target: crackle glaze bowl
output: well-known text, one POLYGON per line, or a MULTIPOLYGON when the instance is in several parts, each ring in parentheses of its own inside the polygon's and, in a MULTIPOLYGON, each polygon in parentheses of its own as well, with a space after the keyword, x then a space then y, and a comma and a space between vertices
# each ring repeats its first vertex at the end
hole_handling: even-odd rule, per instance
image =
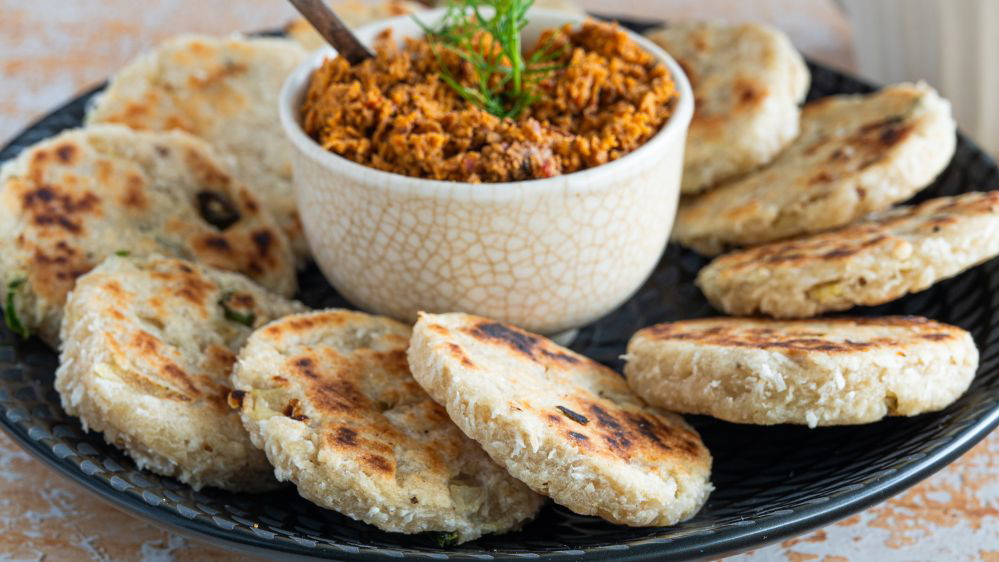
MULTIPOLYGON (((343 296, 362 309, 412 322, 420 310, 435 312, 462 311, 495 318, 540 333, 555 334, 590 323, 624 303, 649 276, 666 247, 676 209, 685 141, 693 110, 693 95, 683 71, 662 49, 630 30, 630 37, 667 66, 680 93, 676 109, 662 130, 637 150, 617 160, 591 169, 551 178, 519 182, 476 184, 415 178, 372 169, 322 149, 300 126, 300 105, 313 72, 332 51, 319 51, 290 76, 279 99, 282 124, 293 148, 293 169, 301 218, 315 259, 326 277, 343 296)), ((422 30, 412 18, 403 16, 361 28, 357 36, 369 45, 380 31, 390 27, 397 38, 422 36, 422 30)), ((555 11, 531 10, 524 44, 533 44, 541 30, 580 20, 555 11)), ((432 22, 443 15, 443 9, 420 14, 423 21, 432 22)))

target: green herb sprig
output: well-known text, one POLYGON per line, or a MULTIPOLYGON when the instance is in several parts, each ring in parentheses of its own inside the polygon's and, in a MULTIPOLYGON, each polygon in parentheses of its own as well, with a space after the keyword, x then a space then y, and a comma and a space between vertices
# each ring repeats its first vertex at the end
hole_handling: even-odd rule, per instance
POLYGON ((438 63, 441 79, 469 102, 500 118, 516 118, 538 98, 537 84, 548 75, 564 66, 560 61, 565 51, 564 46, 555 44, 555 34, 549 35, 547 41, 525 57, 521 43, 521 32, 527 24, 527 12, 535 0, 449 0, 445 17, 434 29, 417 20, 425 33, 438 63), (441 53, 442 48, 453 52, 470 65, 473 71, 473 85, 463 84, 445 62, 441 53))

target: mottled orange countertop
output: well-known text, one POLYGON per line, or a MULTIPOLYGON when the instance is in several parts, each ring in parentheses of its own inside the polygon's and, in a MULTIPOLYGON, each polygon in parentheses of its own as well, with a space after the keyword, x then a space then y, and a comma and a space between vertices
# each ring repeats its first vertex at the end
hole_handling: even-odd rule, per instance
MULTIPOLYGON (((193 0, 159 0, 151 3, 126 0, 0 0, 0 140, 8 139, 27 124, 81 90, 104 79, 130 57, 162 39, 182 31, 217 33, 278 27, 293 16, 285 0, 242 0, 218 3, 193 0)), ((823 529, 736 557, 747 560, 862 560, 999 559, 999 482, 994 482, 999 456, 999 438, 994 434, 949 467, 895 498, 823 529)), ((113 508, 35 461, 0 433, 0 560, 222 560, 246 558, 169 533, 113 508)), ((692 16, 769 20, 788 32, 799 48, 811 57, 849 69, 852 63, 848 25, 829 0, 615 0, 612 7, 604 0, 579 0, 584 7, 598 12, 657 18, 692 16)))

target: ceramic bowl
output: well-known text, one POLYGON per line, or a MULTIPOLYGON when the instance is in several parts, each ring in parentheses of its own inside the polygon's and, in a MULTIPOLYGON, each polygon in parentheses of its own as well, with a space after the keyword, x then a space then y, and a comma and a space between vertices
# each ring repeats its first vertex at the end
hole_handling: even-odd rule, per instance
MULTIPOLYGON (((554 334, 585 325, 618 307, 641 286, 661 257, 670 232, 677 205, 686 133, 694 110, 690 84, 677 63, 655 44, 629 31, 633 40, 668 66, 680 96, 675 112, 662 130, 640 148, 615 161, 582 171, 546 179, 492 184, 475 184, 414 178, 372 169, 322 149, 301 127, 299 108, 312 73, 332 51, 318 51, 288 78, 280 98, 281 122, 293 148, 293 168, 301 219, 314 256, 325 276, 344 297, 363 309, 413 322, 419 310, 435 312, 462 311, 502 320, 539 333, 554 334)), ((419 25, 407 16, 365 26, 357 34, 368 45, 380 31, 391 27, 397 38, 422 36, 419 25)), ((525 44, 532 44, 541 30, 580 20, 567 14, 537 9, 529 13, 530 24, 524 30, 525 44)), ((441 9, 420 14, 423 21, 432 22, 444 14, 441 9)))

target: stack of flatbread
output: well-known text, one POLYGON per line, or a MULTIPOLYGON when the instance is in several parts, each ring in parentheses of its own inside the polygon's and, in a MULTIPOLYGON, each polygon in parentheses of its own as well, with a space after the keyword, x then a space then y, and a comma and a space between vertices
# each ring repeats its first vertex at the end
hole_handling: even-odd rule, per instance
POLYGON ((209 143, 234 176, 248 187, 272 214, 302 264, 309 257, 308 247, 299 218, 291 177, 290 153, 278 118, 278 97, 285 79, 307 56, 306 51, 292 40, 279 38, 251 38, 240 36, 220 38, 196 35, 182 35, 169 40, 129 63, 114 76, 87 115, 86 124, 120 124, 135 130, 152 132, 181 131, 198 137, 209 143))
POLYGON ((796 103, 803 95, 800 59, 777 32, 754 24, 732 25, 705 23, 682 23, 651 34, 689 71, 697 100, 688 142, 682 200, 673 234, 674 240, 708 256, 743 247, 716 258, 699 272, 697 283, 714 307, 737 317, 672 322, 642 329, 629 342, 625 372, 634 391, 651 404, 677 412, 706 414, 737 423, 829 425, 868 423, 892 414, 909 416, 945 408, 967 390, 977 369, 978 352, 971 335, 959 328, 917 317, 813 318, 823 313, 886 303, 960 273, 999 254, 999 192, 974 192, 893 208, 931 183, 949 163, 955 148, 956 131, 949 104, 926 84, 897 84, 869 94, 834 96, 811 101, 798 113, 796 103))

